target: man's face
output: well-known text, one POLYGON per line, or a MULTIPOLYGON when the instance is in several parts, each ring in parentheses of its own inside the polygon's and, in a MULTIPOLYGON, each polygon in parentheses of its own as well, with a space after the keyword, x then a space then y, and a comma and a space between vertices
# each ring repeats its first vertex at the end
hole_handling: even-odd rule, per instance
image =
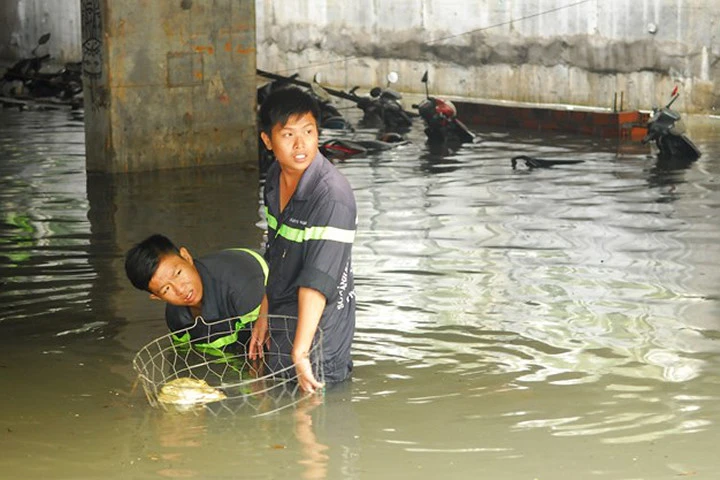
POLYGON ((148 285, 152 299, 161 300, 177 306, 200 307, 203 295, 203 288, 201 279, 188 250, 182 247, 179 255, 170 254, 161 257, 158 267, 148 285))
POLYGON ((310 164, 318 151, 318 130, 316 118, 309 112, 304 114, 291 116, 285 125, 276 124, 272 129, 270 137, 264 131, 261 136, 267 148, 272 150, 283 171, 290 173, 302 173, 310 164))

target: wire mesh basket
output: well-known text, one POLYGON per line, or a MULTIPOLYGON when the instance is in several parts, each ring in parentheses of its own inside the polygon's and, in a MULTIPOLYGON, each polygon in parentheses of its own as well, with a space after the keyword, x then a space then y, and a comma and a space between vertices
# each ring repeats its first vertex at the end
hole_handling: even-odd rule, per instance
MULTIPOLYGON (((253 416, 266 415, 293 406, 302 399, 303 393, 299 387, 291 353, 297 319, 293 317, 269 316, 270 344, 266 347, 262 358, 251 360, 248 355, 247 340, 251 333, 250 324, 236 331, 239 340, 221 347, 207 348, 212 340, 211 335, 196 337, 186 342, 177 341, 186 333, 201 331, 214 332, 235 324, 236 318, 226 319, 208 324, 199 316, 194 325, 185 330, 164 335, 147 344, 138 351, 133 360, 133 365, 150 405, 159 408, 195 411, 203 409, 216 413, 227 411, 234 413, 246 412, 253 416)), ((322 331, 318 329, 312 344, 309 358, 315 378, 321 382, 325 381, 322 366, 322 331)))

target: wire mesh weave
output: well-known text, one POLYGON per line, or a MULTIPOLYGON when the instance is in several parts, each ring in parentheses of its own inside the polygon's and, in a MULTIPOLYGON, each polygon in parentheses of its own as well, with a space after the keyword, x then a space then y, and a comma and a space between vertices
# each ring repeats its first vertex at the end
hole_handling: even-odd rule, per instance
MULTIPOLYGON (((201 403, 180 409, 197 411, 202 408, 216 414, 226 410, 232 413, 248 413, 253 416, 266 415, 294 405, 302 399, 303 394, 298 385, 296 370, 291 358, 291 350, 295 333, 296 317, 270 316, 268 321, 270 338, 270 345, 266 347, 263 358, 253 360, 249 359, 246 343, 240 341, 209 351, 201 346, 210 342, 210 337, 193 338, 190 342, 178 343, 177 338, 201 325, 207 332, 214 331, 216 326, 234 324, 237 319, 233 318, 207 323, 199 316, 194 325, 185 330, 164 335, 152 341, 140 349, 133 359, 133 366, 151 406, 167 409, 178 409, 176 405, 165 403, 159 399, 163 386, 174 380, 187 378, 206 382, 208 386, 223 393, 223 399, 207 403, 201 403)), ((325 381, 322 366, 322 332, 318 328, 310 353, 310 361, 315 378, 321 382, 325 381)), ((239 335, 249 337, 250 327, 248 326, 238 331, 239 335)))

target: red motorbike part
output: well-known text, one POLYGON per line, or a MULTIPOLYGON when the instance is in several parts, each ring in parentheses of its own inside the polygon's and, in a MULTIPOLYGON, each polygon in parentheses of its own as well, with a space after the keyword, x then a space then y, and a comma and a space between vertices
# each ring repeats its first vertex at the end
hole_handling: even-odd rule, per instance
POLYGON ((457 115, 457 111, 452 102, 445 100, 440 99, 436 99, 435 111, 438 114, 449 119, 453 118, 457 115))

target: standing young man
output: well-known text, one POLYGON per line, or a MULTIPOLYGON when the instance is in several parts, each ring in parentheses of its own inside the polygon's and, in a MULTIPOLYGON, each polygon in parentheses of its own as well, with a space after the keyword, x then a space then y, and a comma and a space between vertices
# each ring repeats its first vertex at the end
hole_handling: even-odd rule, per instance
POLYGON ((260 108, 261 137, 266 148, 272 151, 277 161, 268 169, 264 192, 264 202, 268 228, 268 237, 265 255, 270 271, 266 292, 268 313, 273 317, 279 315, 297 317, 295 324, 288 325, 292 338, 283 343, 282 334, 269 339, 267 318, 261 314, 253 329, 249 350, 251 358, 263 355, 263 348, 270 340, 280 351, 288 350, 294 365, 299 385, 304 391, 312 393, 323 386, 312 370, 309 353, 318 328, 322 330, 322 368, 325 381, 333 383, 345 380, 352 372, 351 345, 355 327, 355 296, 351 254, 357 221, 356 203, 351 186, 341 173, 318 150, 318 129, 319 107, 311 95, 295 87, 289 87, 271 92, 260 108))

